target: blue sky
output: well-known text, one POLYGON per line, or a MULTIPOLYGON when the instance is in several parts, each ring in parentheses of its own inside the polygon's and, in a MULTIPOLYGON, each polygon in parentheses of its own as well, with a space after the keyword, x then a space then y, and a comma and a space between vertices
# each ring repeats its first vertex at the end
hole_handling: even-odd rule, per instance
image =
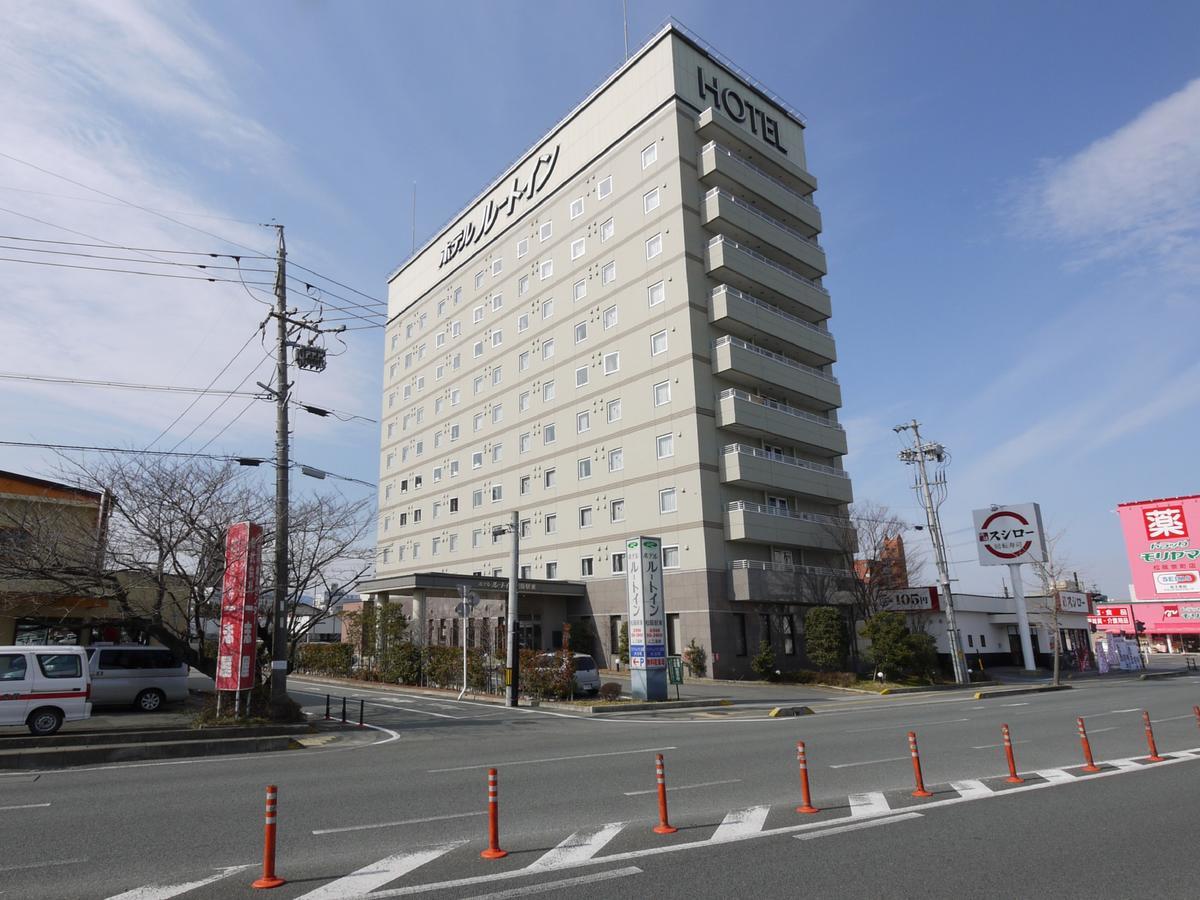
MULTIPOLYGON (((1064 561, 1110 594, 1124 595, 1128 574, 1114 507, 1119 501, 1192 493, 1200 377, 1195 338, 1200 321, 1200 58, 1194 53, 1200 6, 1190 3, 664 3, 629 0, 631 47, 672 14, 806 114, 809 166, 819 179, 837 336, 855 493, 921 521, 891 427, 914 416, 953 453, 944 519, 956 576, 967 590, 999 590, 1001 575, 974 562, 969 510, 993 502, 1038 501, 1064 561)), ((339 3, 301 2, 154 4, 9 3, 0 51, 0 233, 16 237, 108 242, 137 247, 232 251, 228 240, 270 250, 266 221, 284 222, 293 260, 378 298, 411 244, 411 190, 417 182, 416 233, 421 243, 624 59, 620 0, 582 3, 339 3), (191 229, 105 197, 98 190, 167 213, 191 229)), ((0 262, 5 288, 0 317, 5 371, 205 386, 244 344, 217 386, 266 380, 270 367, 253 334, 265 308, 240 285, 196 283, 0 262)), ((8 439, 144 447, 185 409, 187 398, 0 382, 0 418, 8 439)), ((273 446, 269 405, 204 399, 154 445, 194 450, 222 431, 207 450, 268 456, 273 446)), ((358 331, 322 375, 300 373, 295 393, 307 402, 378 417, 382 344, 376 331, 358 331)), ((294 456, 305 463, 374 482, 378 460, 376 426, 300 416, 294 456)), ((45 452, 0 448, 0 468, 48 474, 55 460, 45 452)))

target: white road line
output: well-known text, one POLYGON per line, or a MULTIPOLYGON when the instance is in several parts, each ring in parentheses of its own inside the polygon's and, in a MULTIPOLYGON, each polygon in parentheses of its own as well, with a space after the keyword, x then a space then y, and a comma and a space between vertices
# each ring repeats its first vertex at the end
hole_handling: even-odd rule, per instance
POLYGON ((762 831, 771 806, 758 806, 745 809, 732 811, 726 815, 710 839, 714 842, 724 842, 741 835, 752 834, 762 831))
POLYGON ((995 792, 980 780, 972 779, 964 779, 966 780, 953 781, 949 782, 950 786, 962 796, 968 798, 980 798, 988 796, 995 792))
POLYGON ((1025 706, 1029 705, 1029 702, 1015 702, 1013 703, 1001 704, 1002 707, 1018 707, 1025 706))
POLYGON ((486 815, 486 811, 476 811, 453 814, 449 814, 420 818, 380 823, 349 826, 312 830, 312 835, 319 835, 350 832, 425 823, 486 815))
POLYGON ((1151 720, 1152 723, 1157 723, 1177 720, 1182 719, 1189 719, 1194 717, 1194 712, 1189 714, 1160 718, 1151 720))
MULTIPOLYGON (((928 727, 932 726, 957 723, 971 721, 965 717, 949 720, 944 720, 920 723, 912 723, 906 727, 910 730, 922 727, 928 727)), ((849 730, 841 732, 845 734, 852 734, 863 733, 881 730, 902 730, 900 726, 894 725, 882 725, 868 728, 849 730)))
POLYGON ((38 868, 62 866, 87 862, 86 858, 56 860, 32 863, 15 864, 0 866, 0 872, 14 871, 21 870, 38 868))
POLYGON ((581 876, 517 888, 470 897, 466 900, 503 900, 564 889, 587 884, 640 874, 643 870, 631 866, 585 876, 581 876))
POLYGON ((878 764, 908 759, 908 756, 897 757, 863 761, 830 765, 829 768, 836 769, 878 764))
POLYGON ((296 900, 342 900, 366 894, 463 845, 467 841, 456 841, 436 846, 397 854, 387 857, 302 895, 296 900))
POLYGON ((48 802, 44 803, 28 804, 5 806, 0 806, 0 812, 5 811, 50 807, 51 803, 48 802))
POLYGON ((473 765, 427 770, 430 773, 444 773, 534 764, 626 755, 631 755, 679 749, 673 746, 666 747, 656 747, 634 750, 618 751, 527 760, 508 761, 478 765, 473 765))
POLYGON ((597 829, 582 830, 571 835, 531 864, 527 868, 532 870, 555 869, 589 860, 618 835, 626 823, 617 822, 604 825, 597 829))
MULTIPOLYGON (((1003 744, 990 745, 974 746, 970 748, 974 750, 991 749, 998 749, 1003 747, 1003 744)), ((1017 740, 1011 742, 1013 746, 1020 744, 1029 743, 1029 740, 1017 740)))
POLYGON ((1116 730, 1118 726, 1104 727, 1106 728, 1092 729, 1088 730, 1088 734, 1091 735, 1107 732, 1114 730, 1116 730))
MULTIPOLYGON (((673 792, 727 784, 740 783, 743 779, 730 779, 728 780, 723 780, 670 787, 666 788, 668 792, 673 792)), ((637 796, 651 794, 657 792, 657 788, 651 789, 623 792, 623 796, 637 796)))
POLYGON ((891 824, 922 817, 921 813, 912 812, 839 826, 793 836, 799 840, 809 840, 830 835, 891 824))
POLYGON ((1043 769, 1041 770, 1035 770, 1033 774, 1040 776, 1047 782, 1052 784, 1072 782, 1078 779, 1062 769, 1043 769))
POLYGON ((225 867, 216 874, 199 880, 171 885, 150 885, 136 888, 108 898, 108 900, 169 900, 186 892, 215 883, 237 872, 250 868, 252 864, 225 867))
POLYGON ((884 815, 892 810, 883 792, 863 792, 849 795, 848 799, 851 809, 851 816, 858 817, 884 815))
POLYGON ((1139 708, 1130 708, 1124 709, 1111 711, 1112 714, 1117 714, 1135 712, 1139 712, 1142 710, 1139 708))

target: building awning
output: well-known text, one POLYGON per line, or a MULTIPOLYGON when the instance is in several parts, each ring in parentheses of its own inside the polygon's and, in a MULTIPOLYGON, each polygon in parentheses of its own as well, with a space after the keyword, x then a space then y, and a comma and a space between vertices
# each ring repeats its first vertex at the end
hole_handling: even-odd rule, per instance
MULTIPOLYGON (((1086 616, 1080 613, 1059 613, 1059 628, 1067 630, 1080 630, 1088 628, 1086 616)), ((997 625, 1018 625, 1016 613, 993 613, 987 615, 988 622, 997 625)), ((1040 625, 1049 628, 1053 627, 1050 615, 1038 613, 1029 615, 1030 625, 1035 627, 1040 625)))
MULTIPOLYGON (((462 586, 477 593, 508 594, 509 582, 507 578, 502 578, 441 572, 411 573, 359 581, 354 588, 361 593, 386 593, 411 594, 418 589, 436 596, 458 596, 462 586)), ((586 596, 586 585, 582 582, 536 579, 519 579, 518 590, 521 595, 570 598, 582 598, 586 596)))

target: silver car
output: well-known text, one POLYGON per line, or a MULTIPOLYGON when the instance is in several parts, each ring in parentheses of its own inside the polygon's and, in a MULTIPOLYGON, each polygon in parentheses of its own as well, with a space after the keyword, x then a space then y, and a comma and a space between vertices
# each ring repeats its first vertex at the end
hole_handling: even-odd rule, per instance
POLYGON ((167 648, 138 645, 98 645, 87 647, 92 686, 91 702, 97 706, 134 705, 139 710, 149 712, 157 711, 166 702, 178 702, 186 699, 188 695, 187 682, 189 667, 167 648))

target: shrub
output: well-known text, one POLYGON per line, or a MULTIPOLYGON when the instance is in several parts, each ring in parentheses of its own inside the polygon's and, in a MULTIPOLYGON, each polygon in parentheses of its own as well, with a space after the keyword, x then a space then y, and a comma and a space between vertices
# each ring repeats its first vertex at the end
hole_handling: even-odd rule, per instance
POLYGON ((833 671, 842 667, 847 651, 847 642, 844 618, 839 610, 832 606, 819 606, 809 609, 805 616, 805 652, 809 660, 821 671, 833 671))
POLYGON ((697 644, 694 637, 684 649, 682 655, 683 661, 687 667, 690 674, 694 677, 705 677, 707 673, 707 652, 703 647, 697 644))
POLYGON ((782 673, 780 679, 789 683, 802 684, 814 684, 844 687, 853 687, 858 680, 856 675, 851 672, 819 672, 801 669, 782 673))
POLYGON ((914 663, 913 646, 904 618, 899 612, 883 611, 877 613, 866 622, 863 633, 872 643, 870 655, 877 670, 882 672, 887 680, 896 680, 910 671, 914 663))
POLYGON ((426 680, 430 686, 441 687, 459 687, 461 680, 461 648, 434 645, 426 648, 426 666, 425 670, 426 680))
POLYGON ((764 640, 760 644, 758 653, 752 659, 750 664, 753 672, 762 680, 774 680, 778 677, 776 672, 774 652, 769 642, 764 640))
POLYGON ((936 641, 931 635, 923 632, 916 632, 908 636, 912 661, 912 672, 932 683, 937 679, 939 668, 936 641))
POLYGON ((623 621, 620 626, 619 633, 618 653, 620 661, 627 667, 629 663, 629 640, 628 623, 623 621))
POLYGON ((622 684, 615 682, 602 683, 599 692, 600 699, 607 701, 614 701, 620 698, 622 691, 622 684))
POLYGON ((569 631, 569 645, 571 652, 594 655, 596 636, 594 628, 589 619, 583 619, 572 624, 569 631))
POLYGON ((520 669, 521 689, 530 696, 547 699, 565 699, 573 694, 575 669, 573 657, 570 652, 560 651, 551 654, 541 651, 522 649, 521 654, 520 669))
POLYGON ((352 661, 352 645, 344 643, 305 643, 299 645, 297 649, 296 670, 310 674, 344 677, 350 676, 352 661))
POLYGON ((380 666, 379 673, 381 680, 391 683, 414 685, 420 683, 422 666, 421 648, 409 642, 402 642, 388 647, 380 656, 380 666))

